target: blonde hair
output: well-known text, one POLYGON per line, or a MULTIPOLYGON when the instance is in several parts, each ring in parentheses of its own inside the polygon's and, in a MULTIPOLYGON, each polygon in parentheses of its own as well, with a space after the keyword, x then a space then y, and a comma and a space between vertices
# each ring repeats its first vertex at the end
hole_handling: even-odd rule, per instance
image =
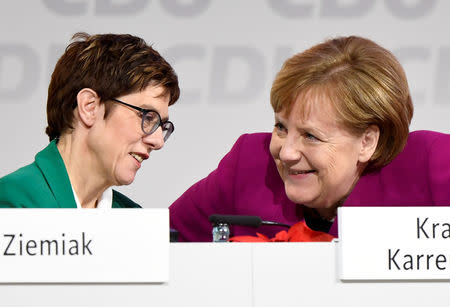
POLYGON ((377 125, 381 131, 377 147, 366 169, 368 171, 378 169, 389 163, 405 146, 409 132, 409 126, 413 113, 413 107, 406 77, 403 68, 393 54, 372 41, 361 37, 351 36, 328 40, 290 58, 286 61, 274 80, 271 91, 271 104, 275 112, 290 112, 297 97, 308 90, 323 91, 329 98, 338 115, 338 120, 343 126, 356 135, 361 135, 370 125, 377 125))

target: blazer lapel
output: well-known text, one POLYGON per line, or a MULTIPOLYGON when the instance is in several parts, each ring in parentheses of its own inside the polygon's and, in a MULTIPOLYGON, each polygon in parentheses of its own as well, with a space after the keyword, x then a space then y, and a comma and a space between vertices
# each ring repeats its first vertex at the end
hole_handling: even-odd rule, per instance
POLYGON ((48 146, 36 155, 35 162, 40 169, 44 176, 54 196, 59 207, 64 208, 76 208, 76 205, 71 185, 64 162, 57 148, 55 140, 52 140, 48 146))

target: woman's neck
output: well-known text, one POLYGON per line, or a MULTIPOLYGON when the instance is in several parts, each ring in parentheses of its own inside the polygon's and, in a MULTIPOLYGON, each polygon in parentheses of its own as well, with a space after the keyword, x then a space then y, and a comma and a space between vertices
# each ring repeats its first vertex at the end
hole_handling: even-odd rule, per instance
POLYGON ((77 196, 82 208, 95 208, 104 191, 110 186, 107 182, 100 177, 95 164, 81 137, 78 136, 73 133, 62 135, 57 143, 57 147, 63 160, 73 189, 77 196))
POLYGON ((317 208, 315 209, 320 216, 324 219, 331 221, 337 216, 337 208, 342 206, 347 198, 353 190, 360 178, 366 166, 366 164, 362 165, 359 165, 355 179, 352 184, 348 192, 342 197, 338 200, 334 202, 332 206, 323 208, 317 208))

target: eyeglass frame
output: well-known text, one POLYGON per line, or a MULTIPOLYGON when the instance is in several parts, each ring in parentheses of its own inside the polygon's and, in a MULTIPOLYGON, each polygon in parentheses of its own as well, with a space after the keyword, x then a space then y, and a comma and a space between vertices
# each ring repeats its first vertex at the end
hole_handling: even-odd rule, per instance
POLYGON ((143 115, 140 115, 141 119, 141 128, 142 132, 146 135, 150 135, 152 134, 160 127, 162 128, 163 132, 168 131, 164 137, 164 142, 168 141, 167 140, 174 131, 175 130, 174 125, 171 121, 168 120, 163 122, 160 115, 157 111, 143 108, 132 105, 115 98, 111 98, 110 100, 114 102, 122 104, 140 112, 143 115), (156 114, 159 121, 159 124, 154 126, 152 129, 149 133, 145 132, 144 127, 144 123, 145 117, 147 113, 152 113, 156 114), (166 123, 170 123, 173 130, 169 131, 169 129, 165 130, 164 130, 164 126, 166 123))

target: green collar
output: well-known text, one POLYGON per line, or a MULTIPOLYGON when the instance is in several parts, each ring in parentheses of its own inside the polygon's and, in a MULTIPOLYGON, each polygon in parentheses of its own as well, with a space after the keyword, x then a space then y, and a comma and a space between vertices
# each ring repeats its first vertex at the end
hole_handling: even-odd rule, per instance
MULTIPOLYGON (((52 140, 49 145, 37 154, 35 158, 36 165, 39 167, 49 186, 55 198, 57 206, 61 208, 77 208, 70 180, 63 160, 56 145, 56 140, 52 140)), ((121 208, 121 206, 117 203, 114 189, 113 191, 112 208, 121 208)))
POLYGON ((35 162, 42 172, 54 196, 58 206, 62 208, 76 208, 76 204, 73 193, 72 188, 63 159, 62 158, 56 145, 56 140, 52 140, 50 144, 36 155, 35 162))

